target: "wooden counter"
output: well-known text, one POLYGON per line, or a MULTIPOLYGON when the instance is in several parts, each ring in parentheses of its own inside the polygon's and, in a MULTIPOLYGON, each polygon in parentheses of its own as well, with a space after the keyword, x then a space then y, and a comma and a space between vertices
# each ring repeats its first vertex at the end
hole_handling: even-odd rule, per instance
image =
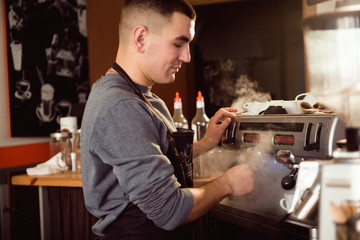
MULTIPOLYGON (((38 175, 30 176, 26 174, 17 175, 13 176, 11 180, 13 185, 34 186, 67 187, 82 187, 82 180, 80 172, 64 171, 65 172, 49 175, 38 175)), ((199 187, 211 181, 214 178, 194 178, 194 187, 199 187)))
MULTIPOLYGON (((40 233, 42 240, 52 239, 50 238, 54 235, 59 234, 66 230, 72 237, 72 239, 92 239, 88 236, 92 235, 91 226, 97 221, 87 211, 85 207, 83 197, 79 201, 79 196, 82 196, 82 180, 80 172, 64 171, 65 172, 49 175, 38 175, 30 176, 27 174, 23 174, 12 176, 11 181, 12 185, 29 186, 33 186, 38 187, 39 194, 40 233), (73 231, 74 229, 68 226, 57 226, 55 227, 51 225, 51 218, 56 222, 73 223, 75 222, 84 229, 87 229, 84 231, 73 231), (80 223, 76 222, 80 219, 78 215, 74 217, 69 206, 75 206, 77 213, 84 217, 86 221, 82 220, 80 223), (67 209, 66 214, 63 210, 60 215, 57 211, 59 209, 67 209), (82 237, 74 237, 81 233, 82 237), (74 194, 71 198, 67 197, 70 194, 74 194), (61 199, 57 202, 54 198, 57 198, 61 199)), ((211 181, 214 178, 194 178, 194 187, 199 187, 211 181)))
MULTIPOLYGON (((51 239, 51 233, 53 229, 51 227, 50 215, 49 198, 48 191, 55 188, 59 188, 66 187, 66 190, 71 193, 80 191, 82 195, 82 180, 80 172, 65 171, 60 173, 49 175, 37 175, 29 176, 28 174, 24 174, 12 176, 11 181, 12 185, 33 186, 38 187, 39 191, 40 230, 41 238, 42 240, 51 239)), ((84 215, 88 214, 86 210, 83 201, 85 200, 78 201, 78 198, 73 198, 71 203, 66 203, 69 205, 75 204, 79 210, 79 208, 83 209, 84 215)), ((65 222, 75 221, 73 219, 64 221, 65 222)), ((85 229, 91 229, 91 226, 87 226, 85 229)), ((63 228, 60 228, 60 232, 64 230, 63 228)), ((90 230, 85 234, 92 231, 90 230)), ((80 238, 83 239, 89 239, 87 238, 80 238)), ((75 236, 74 233, 70 232, 75 236)), ((78 238, 72 238, 75 239, 80 239, 78 238)), ((56 217, 60 216, 54 215, 56 217)), ((83 233, 82 231, 77 231, 83 233)), ((60 201, 58 204, 63 201, 60 201)), ((52 203, 53 205, 56 203, 52 203)))
POLYGON ((17 175, 12 177, 12 184, 15 185, 36 186, 40 186, 63 187, 82 187, 82 183, 81 174, 80 172, 64 171, 65 172, 49 175, 38 175, 30 176, 26 174, 17 175))

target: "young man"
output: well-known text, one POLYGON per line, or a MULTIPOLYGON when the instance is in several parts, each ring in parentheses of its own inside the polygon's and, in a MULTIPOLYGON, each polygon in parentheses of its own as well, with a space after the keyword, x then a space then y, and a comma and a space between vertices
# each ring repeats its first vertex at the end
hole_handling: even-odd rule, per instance
MULTIPOLYGON (((82 164, 82 177, 85 200, 88 210, 100 220, 93 226, 93 231, 106 239, 175 239, 183 233, 181 226, 200 217, 227 196, 239 196, 251 192, 253 188, 252 172, 247 165, 241 165, 231 168, 220 177, 199 188, 182 188, 174 175, 174 169, 167 155, 169 144, 166 127, 172 132, 176 130, 170 114, 163 101, 150 91, 154 83, 165 84, 172 83, 182 64, 190 61, 189 43, 194 37, 195 21, 196 15, 194 9, 184 0, 125 0, 122 9, 119 27, 120 38, 116 62, 125 74, 120 74, 112 68, 94 84, 83 117, 81 138, 82 164), (126 79, 126 74, 155 109, 151 109, 137 94, 126 79)), ((205 136, 193 145, 193 155, 196 156, 214 148, 220 141, 236 110, 232 108, 222 108, 211 118, 205 136), (226 119, 218 126, 219 120, 226 119)))

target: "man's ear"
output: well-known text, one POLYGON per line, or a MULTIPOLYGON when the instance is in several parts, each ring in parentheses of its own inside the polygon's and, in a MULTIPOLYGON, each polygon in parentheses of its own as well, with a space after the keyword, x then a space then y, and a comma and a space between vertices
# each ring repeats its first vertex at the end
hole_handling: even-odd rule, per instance
POLYGON ((143 53, 145 49, 145 38, 148 32, 148 29, 144 26, 137 26, 134 31, 133 34, 133 39, 134 45, 137 51, 141 53, 143 53))

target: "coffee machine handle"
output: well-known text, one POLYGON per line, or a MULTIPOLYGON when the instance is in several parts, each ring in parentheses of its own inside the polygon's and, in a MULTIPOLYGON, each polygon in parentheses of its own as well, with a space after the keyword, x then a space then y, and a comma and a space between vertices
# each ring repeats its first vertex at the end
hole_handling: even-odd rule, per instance
POLYGON ((282 188, 286 190, 290 190, 294 188, 296 184, 296 181, 298 173, 298 168, 294 168, 289 175, 286 176, 282 179, 281 184, 282 188))

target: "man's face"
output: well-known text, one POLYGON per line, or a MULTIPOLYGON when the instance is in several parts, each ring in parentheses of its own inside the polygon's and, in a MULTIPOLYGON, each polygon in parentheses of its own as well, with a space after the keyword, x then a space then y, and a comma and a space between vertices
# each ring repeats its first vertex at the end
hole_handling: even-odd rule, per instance
POLYGON ((148 36, 146 49, 145 52, 144 71, 143 73, 149 81, 149 84, 158 83, 162 84, 171 83, 175 80, 175 75, 180 69, 183 62, 187 63, 190 62, 190 48, 189 43, 194 38, 195 30, 195 21, 190 19, 186 15, 176 12, 172 15, 172 21, 166 24, 161 33, 156 34, 152 33, 148 36))

